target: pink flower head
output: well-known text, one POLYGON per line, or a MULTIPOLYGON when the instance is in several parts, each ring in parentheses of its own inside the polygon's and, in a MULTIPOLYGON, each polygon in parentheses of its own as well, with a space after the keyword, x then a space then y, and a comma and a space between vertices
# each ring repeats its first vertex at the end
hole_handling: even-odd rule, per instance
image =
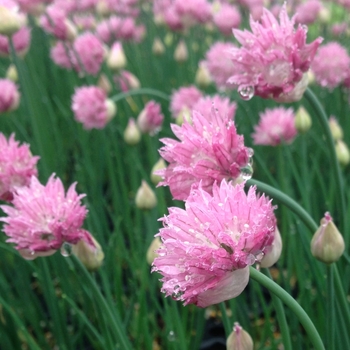
POLYGON ((317 53, 314 60, 312 64, 312 70, 314 73, 317 83, 324 87, 332 89, 342 83, 347 76, 348 71, 350 67, 350 58, 345 47, 336 42, 329 42, 328 44, 321 46, 317 53))
MULTIPOLYGON (((17 55, 22 56, 24 56, 27 52, 29 48, 30 44, 31 36, 31 31, 28 27, 24 26, 14 34, 12 35, 12 39, 15 50, 17 55)), ((10 48, 8 36, 0 35, 0 56, 9 56, 10 52, 10 48)))
POLYGON ((20 95, 14 82, 8 79, 0 79, 0 113, 4 113, 5 112, 14 110, 18 107, 20 99, 20 95))
POLYGON ((162 176, 163 180, 159 185, 168 186, 172 194, 175 199, 184 200, 189 196, 192 185, 201 183, 203 189, 211 193, 214 182, 220 183, 223 179, 239 181, 241 178, 241 173, 248 167, 250 167, 250 158, 252 155, 252 150, 244 146, 244 137, 237 134, 235 125, 232 119, 229 115, 221 114, 212 106, 210 115, 207 113, 203 115, 193 110, 191 123, 186 121, 180 126, 173 124, 171 126, 175 135, 180 141, 168 138, 161 139, 165 146, 160 149, 161 156, 169 163, 168 167, 157 172, 158 175, 162 176))
POLYGON ((176 12, 179 16, 184 27, 187 28, 197 23, 205 23, 211 19, 211 6, 207 0, 189 0, 185 1, 181 0, 174 0, 174 8, 176 12))
POLYGON ((96 86, 85 86, 76 89, 74 94, 72 98, 72 109, 74 113, 74 116, 77 121, 82 123, 85 129, 93 129, 91 128, 102 129, 109 122, 110 118, 108 114, 108 110, 107 101, 106 95, 103 89, 96 86))
POLYGON ((287 13, 285 4, 279 14, 280 21, 279 23, 269 10, 264 9, 260 22, 256 22, 251 18, 250 20, 251 32, 234 29, 233 32, 242 47, 231 49, 230 54, 235 67, 235 73, 229 78, 228 82, 238 86, 238 90, 243 98, 250 98, 255 90, 255 94, 264 98, 269 98, 280 99, 288 94, 288 102, 295 101, 301 97, 298 83, 302 81, 304 75, 308 70, 318 47, 322 40, 320 37, 310 44, 306 44, 306 37, 307 29, 300 24, 295 30, 294 25, 294 18, 289 19, 287 13), (296 97, 291 93, 297 87, 298 93, 296 97))
POLYGON ((72 31, 72 24, 67 18, 67 13, 61 8, 56 5, 52 5, 46 8, 46 12, 42 15, 40 19, 40 23, 44 30, 49 33, 53 35, 60 40, 64 40, 71 39, 72 31))
POLYGON ((0 132, 0 200, 12 200, 16 188, 28 185, 32 176, 37 176, 37 170, 36 165, 39 158, 38 156, 32 156, 32 155, 29 149, 29 145, 25 144, 20 145, 18 141, 16 141, 13 133, 7 141, 6 137, 0 132))
POLYGON ((260 119, 259 124, 254 127, 255 131, 252 135, 255 145, 266 145, 277 146, 283 142, 287 143, 291 143, 297 135, 297 131, 295 125, 295 117, 292 108, 286 109, 282 107, 278 107, 273 109, 266 109, 265 112, 260 114, 260 119))
POLYGON ((231 35, 232 33, 232 29, 234 28, 238 28, 241 22, 241 18, 239 10, 233 5, 224 3, 220 5, 220 8, 218 12, 214 14, 213 19, 214 24, 217 26, 221 33, 225 35, 231 35))
POLYGON ((92 75, 96 75, 99 71, 104 60, 105 51, 101 42, 95 35, 89 32, 85 32, 76 38, 73 44, 73 49, 75 56, 74 64, 74 68, 79 72, 83 70, 85 72, 92 75))
POLYGON ((230 58, 229 51, 236 47, 233 43, 215 42, 210 48, 205 55, 205 59, 204 63, 208 70, 212 79, 220 91, 227 88, 232 88, 232 84, 228 84, 227 81, 229 77, 233 75, 235 71, 235 67, 230 58))
POLYGON ((137 124, 141 132, 146 133, 153 135, 157 133, 160 129, 163 122, 164 117, 161 112, 161 108, 160 104, 153 101, 149 101, 139 115, 137 119, 137 124))
POLYGON ((203 96, 201 91, 194 86, 187 87, 182 87, 172 93, 171 97, 170 110, 173 117, 176 118, 182 112, 186 109, 191 111, 195 103, 203 96))
POLYGON ((296 11, 296 17, 295 19, 297 23, 308 24, 310 24, 316 21, 319 14, 322 8, 322 5, 319 0, 309 0, 297 6, 296 11))
POLYGON ((53 254, 56 250, 60 249, 64 243, 76 244, 82 239, 92 246, 94 246, 91 236, 88 232, 81 228, 87 213, 86 207, 81 204, 81 199, 86 195, 78 195, 75 189, 76 183, 72 184, 66 194, 62 183, 59 178, 55 178, 53 174, 49 179, 46 186, 42 185, 36 177, 32 177, 28 187, 24 187, 18 188, 14 194, 13 202, 13 206, 2 205, 1 209, 9 216, 0 218, 5 224, 3 228, 4 233, 8 236, 7 242, 15 243, 22 256, 28 259, 32 259, 38 256, 44 256, 53 254))
POLYGON ((226 97, 222 97, 220 95, 216 95, 212 96, 205 96, 199 99, 192 109, 203 115, 208 119, 210 119, 210 113, 213 106, 218 112, 221 115, 227 116, 228 119, 234 119, 235 114, 237 106, 235 102, 230 103, 230 99, 226 97))
POLYGON ((115 16, 111 16, 110 18, 103 21, 97 26, 96 31, 99 38, 105 43, 109 44, 112 42, 119 40, 132 40, 138 42, 142 39, 145 31, 145 27, 141 25, 139 27, 136 23, 134 18, 130 17, 123 18, 115 16))
POLYGON ((201 187, 193 189, 185 204, 185 209, 174 207, 169 209, 169 215, 161 219, 164 226, 156 236, 161 237, 162 245, 157 251, 158 256, 154 259, 152 271, 157 271, 163 275, 162 282, 162 292, 187 304, 194 304, 200 307, 206 307, 238 296, 247 285, 249 277, 249 266, 260 262, 265 252, 273 243, 276 220, 273 212, 275 208, 267 197, 256 195, 256 187, 250 187, 248 193, 244 193, 244 184, 234 185, 223 180, 220 184, 214 183, 212 196, 201 187))
POLYGON ((140 82, 136 76, 130 72, 125 70, 121 70, 120 72, 119 70, 119 74, 114 76, 113 79, 118 89, 119 89, 124 92, 140 88, 140 82))
POLYGON ((73 53, 71 44, 67 42, 57 41, 53 47, 51 47, 50 54, 51 58, 55 64, 59 66, 64 68, 69 69, 73 68, 73 63, 71 62, 75 61, 74 53, 73 53))

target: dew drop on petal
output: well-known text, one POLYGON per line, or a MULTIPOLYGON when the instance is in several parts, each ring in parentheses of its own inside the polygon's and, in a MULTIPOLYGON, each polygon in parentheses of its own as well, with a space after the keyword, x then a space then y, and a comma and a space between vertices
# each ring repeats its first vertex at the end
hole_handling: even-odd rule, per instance
POLYGON ((252 165, 248 163, 248 164, 240 169, 241 176, 243 179, 244 180, 248 180, 252 177, 253 173, 253 169, 252 165))
POLYGON ((250 266, 251 265, 253 265, 255 263, 256 259, 254 255, 252 254, 248 254, 245 260, 245 263, 250 266))
POLYGON ((72 253, 72 245, 70 243, 64 242, 60 249, 60 252, 63 257, 69 257, 72 253))
POLYGON ((254 96, 255 90, 253 86, 246 86, 243 85, 238 87, 238 92, 240 96, 243 100, 249 100, 254 96))

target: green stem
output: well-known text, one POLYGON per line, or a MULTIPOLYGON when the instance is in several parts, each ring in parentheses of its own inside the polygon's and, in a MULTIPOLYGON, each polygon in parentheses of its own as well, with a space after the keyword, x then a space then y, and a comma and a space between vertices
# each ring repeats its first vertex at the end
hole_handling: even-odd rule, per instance
POLYGON ((127 97, 137 95, 149 95, 161 98, 165 100, 169 101, 170 99, 168 95, 162 92, 155 89, 149 88, 139 88, 141 89, 131 90, 124 93, 120 93, 112 97, 111 98, 112 101, 117 102, 126 98, 127 97))
POLYGON ((81 269, 82 275, 90 286, 95 296, 97 302, 99 306, 104 312, 106 317, 114 331, 117 336, 121 346, 121 349, 126 350, 132 350, 131 345, 122 326, 120 321, 114 317, 118 316, 113 314, 112 312, 96 283, 90 274, 78 259, 73 256, 77 266, 81 269))
MULTIPOLYGON (((341 173, 340 165, 337 158, 335 148, 334 141, 330 130, 327 116, 320 102, 316 96, 308 87, 304 94, 305 97, 309 103, 313 108, 323 130, 328 148, 330 153, 331 168, 334 172, 335 176, 335 180, 337 188, 339 208, 340 212, 342 215, 343 220, 347 220, 346 211, 344 184, 341 173)), ((343 223, 342 229, 345 227, 344 222, 343 223)))
POLYGON ((250 266, 250 277, 268 289, 272 293, 274 294, 292 310, 304 328, 310 340, 313 345, 315 350, 325 350, 322 340, 318 332, 313 323, 302 307, 301 307, 297 301, 275 282, 254 268, 250 266))
POLYGON ((349 303, 347 299, 345 292, 344 294, 344 289, 341 280, 337 267, 334 263, 334 268, 333 266, 334 274, 334 280, 335 284, 334 285, 337 299, 343 312, 343 315, 347 325, 350 325, 350 310, 349 303))
POLYGON ((222 319, 225 331, 226 337, 226 338, 229 336, 232 331, 232 326, 230 325, 230 321, 227 314, 226 309, 226 307, 225 302, 222 302, 219 304, 222 316, 222 319))
MULTIPOLYGON (((271 293, 272 300, 274 305, 279 326, 281 331, 283 342, 284 350, 293 350, 292 346, 289 329, 286 319, 286 318, 284 310, 283 305, 280 298, 278 298, 275 294, 271 293)), ((265 268, 265 273, 271 280, 271 275, 269 269, 265 268)))
POLYGON ((303 208, 295 201, 292 198, 275 188, 259 181, 253 179, 247 180, 247 185, 253 185, 257 186, 258 190, 263 192, 267 194, 280 202, 285 205, 300 218, 313 234, 318 228, 318 226, 312 218, 304 208, 303 208))
POLYGON ((326 342, 328 350, 329 349, 334 349, 335 334, 335 310, 334 287, 334 271, 333 266, 334 268, 333 264, 327 266, 327 323, 326 342))

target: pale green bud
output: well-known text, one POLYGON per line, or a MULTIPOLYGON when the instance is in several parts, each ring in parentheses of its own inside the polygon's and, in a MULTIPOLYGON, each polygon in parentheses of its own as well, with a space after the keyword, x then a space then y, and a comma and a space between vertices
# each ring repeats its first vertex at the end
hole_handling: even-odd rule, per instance
POLYGON ((144 210, 149 210, 154 208, 157 204, 157 200, 156 196, 154 192, 147 183, 146 181, 142 180, 142 183, 136 194, 135 201, 137 208, 144 210))
POLYGON ((155 171, 160 170, 166 168, 166 164, 163 158, 160 158, 154 165, 151 171, 151 180, 153 184, 157 185, 162 179, 163 178, 159 175, 154 174, 155 171))
POLYGON ((344 239, 333 222, 332 218, 328 212, 326 212, 324 217, 321 221, 321 225, 320 226, 314 235, 311 241, 311 252, 314 257, 319 260, 327 264, 330 264, 337 261, 340 258, 344 251, 345 247, 344 239))
POLYGON ((312 122, 311 118, 309 114, 303 106, 300 106, 296 113, 295 118, 295 126, 298 131, 298 132, 303 133, 307 132, 310 128, 312 124, 312 122))
POLYGON ((254 345, 251 336, 236 322, 234 325, 232 333, 231 333, 227 339, 226 346, 227 350, 253 350, 254 345))

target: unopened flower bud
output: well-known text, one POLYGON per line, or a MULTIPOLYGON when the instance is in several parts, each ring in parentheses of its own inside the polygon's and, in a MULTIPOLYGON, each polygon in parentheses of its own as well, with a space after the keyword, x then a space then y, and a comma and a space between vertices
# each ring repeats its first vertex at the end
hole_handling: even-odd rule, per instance
POLYGON ((12 8, 1 5, 0 6, 0 33, 1 35, 10 36, 19 30, 25 23, 24 17, 18 13, 17 9, 14 7, 12 8))
POLYGON ((210 74, 205 64, 201 63, 200 63, 195 76, 195 83, 200 87, 204 88, 208 86, 209 86, 212 81, 210 74))
POLYGON ((180 112, 176 118, 176 124, 181 125, 182 125, 184 121, 191 123, 191 112, 188 107, 183 107, 180 112))
POLYGON ((162 179, 162 177, 161 176, 156 174, 157 171, 162 169, 166 168, 166 164, 163 158, 160 158, 154 165, 151 171, 151 175, 150 177, 153 184, 157 185, 162 179))
POLYGON ((102 73, 99 78, 97 84, 104 92, 105 90, 106 95, 107 95, 111 92, 112 88, 112 87, 109 80, 106 75, 102 73))
POLYGON ((339 139, 336 143, 335 148, 336 153, 339 163, 344 166, 348 165, 350 161, 350 152, 348 147, 344 141, 340 140, 339 139))
POLYGON ((160 56, 164 54, 165 50, 165 48, 162 42, 159 38, 155 38, 153 43, 152 50, 153 54, 157 56, 160 56))
POLYGON ((131 145, 135 145, 140 142, 141 136, 140 130, 138 128, 134 119, 132 118, 130 118, 127 125, 126 129, 124 131, 124 140, 127 144, 131 145))
POLYGON ((146 181, 143 180, 141 186, 138 190, 136 194, 135 201, 136 206, 140 209, 145 210, 149 210, 154 208, 157 204, 157 199, 155 194, 146 181))
POLYGON ((311 118, 309 114, 303 106, 300 106, 295 115, 295 126, 298 132, 302 133, 306 133, 310 128, 312 124, 312 122, 311 118))
POLYGON ((326 24, 329 23, 332 17, 330 10, 326 7, 322 7, 319 12, 318 17, 320 21, 321 22, 326 24))
POLYGON ((186 44, 183 40, 181 40, 175 49, 174 56, 175 61, 181 63, 187 61, 188 57, 188 52, 186 44))
POLYGON ((121 70, 119 75, 114 76, 114 80, 118 88, 119 88, 124 92, 131 90, 139 89, 140 87, 140 82, 136 76, 130 72, 125 70, 121 70))
POLYGON ((89 271, 93 271, 99 268, 102 264, 104 258, 104 254, 100 245, 95 239, 95 238, 91 236, 94 246, 90 245, 85 240, 81 240, 76 244, 72 246, 72 252, 82 263, 89 271))
POLYGON ((107 120, 110 121, 116 115, 117 109, 116 104, 110 99, 106 99, 105 103, 107 108, 107 120))
POLYGON ((233 331, 229 336, 227 339, 226 346, 227 350, 253 350, 253 341, 250 335, 236 322, 233 327, 233 331))
POLYGON ((344 251, 345 247, 344 239, 333 222, 332 218, 328 212, 326 212, 324 218, 322 218, 320 226, 314 235, 311 241, 311 251, 313 256, 317 259, 325 263, 330 264, 337 261, 340 258, 344 251))
POLYGON ((14 64, 11 64, 8 68, 6 74, 6 78, 14 82, 17 82, 18 80, 18 73, 16 68, 14 64))
POLYGON ((116 42, 112 46, 107 58, 107 66, 112 70, 116 71, 121 69, 125 67, 127 62, 127 60, 122 46, 120 42, 116 42))
POLYGON ((341 127, 338 122, 334 116, 330 116, 329 120, 329 124, 330 130, 334 140, 337 141, 343 138, 343 131, 341 127))
POLYGON ((274 234, 274 239, 272 245, 268 247, 266 251, 265 250, 265 254, 260 263, 260 267, 266 268, 270 267, 276 263, 280 256, 282 251, 282 239, 279 230, 278 231, 277 225, 274 234))
POLYGON ((162 244, 160 237, 155 237, 148 249, 147 252, 146 259, 148 264, 151 266, 154 260, 158 255, 156 252, 160 247, 162 244))

